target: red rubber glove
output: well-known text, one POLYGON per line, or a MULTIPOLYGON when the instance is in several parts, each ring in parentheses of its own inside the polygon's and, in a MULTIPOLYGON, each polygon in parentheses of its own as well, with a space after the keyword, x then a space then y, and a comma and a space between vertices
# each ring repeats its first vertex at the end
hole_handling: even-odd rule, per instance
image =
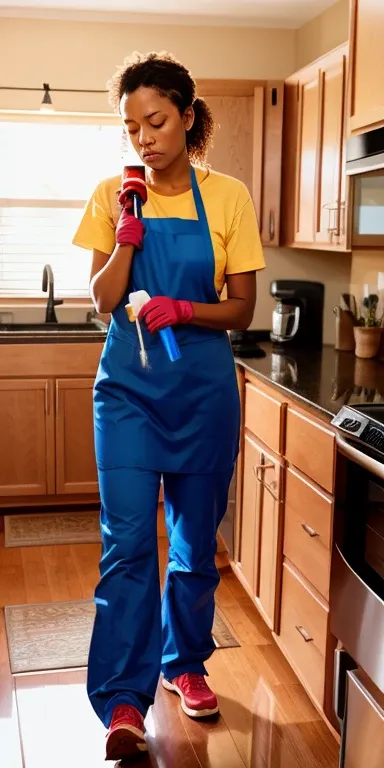
POLYGON ((192 320, 194 315, 192 303, 190 301, 178 300, 163 296, 152 298, 141 310, 139 314, 139 320, 144 319, 148 329, 152 334, 169 326, 188 323, 192 320))
POLYGON ((144 226, 141 220, 136 218, 130 214, 127 210, 123 209, 118 222, 115 236, 117 245, 132 245, 137 249, 141 250, 143 246, 143 240, 145 232, 144 226))
POLYGON ((119 196, 119 204, 128 211, 132 213, 133 207, 133 201, 132 197, 133 193, 137 193, 144 205, 147 200, 147 188, 145 182, 146 181, 138 176, 136 177, 128 178, 123 180, 121 190, 119 196))

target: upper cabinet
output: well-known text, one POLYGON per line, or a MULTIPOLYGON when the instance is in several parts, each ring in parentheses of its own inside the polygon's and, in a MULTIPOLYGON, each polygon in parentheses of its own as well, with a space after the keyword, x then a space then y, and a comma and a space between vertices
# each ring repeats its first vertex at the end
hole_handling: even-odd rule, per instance
POLYGON ((349 132, 357 133, 384 125, 384 4, 383 0, 352 0, 350 52, 351 59, 350 72, 350 93, 349 132))
POLYGON ((199 95, 205 98, 213 113, 216 129, 213 145, 209 152, 208 161, 215 170, 238 178, 247 186, 254 202, 259 224, 263 246, 278 246, 280 238, 280 210, 284 83, 272 81, 264 82, 242 81, 203 81, 198 82, 199 95))
POLYGON ((284 244, 296 247, 332 250, 347 250, 347 194, 344 167, 345 156, 347 81, 347 46, 342 46, 289 78, 285 90, 283 163, 282 230, 284 244))

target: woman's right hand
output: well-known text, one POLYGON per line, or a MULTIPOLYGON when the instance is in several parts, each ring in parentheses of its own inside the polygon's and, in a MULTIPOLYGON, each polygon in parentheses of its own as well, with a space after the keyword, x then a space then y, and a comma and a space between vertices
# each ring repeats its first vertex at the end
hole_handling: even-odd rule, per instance
POLYGON ((121 213, 116 229, 116 244, 121 245, 133 245, 136 249, 141 250, 143 246, 143 241, 145 232, 145 228, 142 221, 136 218, 124 208, 121 213))

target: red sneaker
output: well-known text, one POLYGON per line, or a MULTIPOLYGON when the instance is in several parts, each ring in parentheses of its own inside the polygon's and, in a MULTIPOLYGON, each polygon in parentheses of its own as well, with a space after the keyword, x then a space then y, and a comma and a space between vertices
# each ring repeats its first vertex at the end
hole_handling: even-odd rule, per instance
POLYGON ((117 706, 113 712, 110 728, 107 735, 106 750, 106 760, 118 760, 137 755, 147 750, 144 734, 144 720, 140 712, 134 706, 122 704, 117 706))
POLYGON ((203 675, 187 673, 174 678, 171 682, 163 677, 162 682, 163 687, 167 690, 176 692, 180 696, 182 709, 189 716, 193 718, 207 717, 216 714, 219 710, 217 698, 208 686, 203 675))

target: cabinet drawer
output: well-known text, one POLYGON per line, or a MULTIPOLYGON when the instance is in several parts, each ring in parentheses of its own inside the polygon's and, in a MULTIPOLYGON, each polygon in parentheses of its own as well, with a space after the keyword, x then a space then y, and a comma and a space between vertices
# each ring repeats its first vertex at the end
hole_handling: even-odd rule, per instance
POLYGON ((284 554, 320 593, 328 600, 329 596, 329 591, 331 548, 332 500, 315 488, 291 469, 287 470, 286 481, 284 543, 284 554))
POLYGON ((321 426, 292 408, 288 408, 287 416, 285 456, 287 460, 328 491, 332 493, 334 470, 334 433, 321 426))
POLYGON ((285 561, 283 571, 280 635, 280 641, 290 661, 304 684, 319 706, 323 708, 325 669, 325 658, 327 631, 328 612, 324 605, 317 599, 299 579, 285 561))
POLYGON ((245 396, 245 426, 260 440, 267 445, 276 453, 281 453, 281 414, 282 404, 250 383, 247 382, 245 396))

